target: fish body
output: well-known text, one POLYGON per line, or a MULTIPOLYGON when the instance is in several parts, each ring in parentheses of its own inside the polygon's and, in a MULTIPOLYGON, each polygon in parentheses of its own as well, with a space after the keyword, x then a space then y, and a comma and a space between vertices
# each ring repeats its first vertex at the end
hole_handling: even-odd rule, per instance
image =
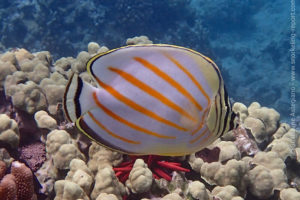
POLYGON ((87 62, 87 70, 99 87, 94 87, 82 80, 77 74, 73 74, 68 83, 64 97, 64 109, 67 117, 70 121, 75 122, 77 127, 90 138, 102 145, 114 150, 129 154, 142 155, 166 155, 173 156, 190 154, 200 150, 214 141, 228 131, 234 126, 233 115, 229 100, 220 71, 215 63, 207 57, 193 50, 178 46, 160 44, 138 45, 126 46, 96 55, 87 62))

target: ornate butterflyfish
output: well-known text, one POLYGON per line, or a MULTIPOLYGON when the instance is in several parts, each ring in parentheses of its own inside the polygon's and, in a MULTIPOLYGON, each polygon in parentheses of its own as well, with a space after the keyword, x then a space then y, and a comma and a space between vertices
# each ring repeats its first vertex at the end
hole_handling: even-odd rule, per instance
POLYGON ((200 150, 210 144, 235 126, 234 116, 219 68, 211 59, 193 50, 178 46, 159 44, 135 45, 118 48, 94 56, 87 62, 87 70, 96 83, 97 87, 83 81, 78 74, 73 74, 67 85, 63 101, 65 113, 68 119, 76 124, 77 128, 91 139, 108 148, 128 154, 161 155, 173 156, 190 154, 200 150))

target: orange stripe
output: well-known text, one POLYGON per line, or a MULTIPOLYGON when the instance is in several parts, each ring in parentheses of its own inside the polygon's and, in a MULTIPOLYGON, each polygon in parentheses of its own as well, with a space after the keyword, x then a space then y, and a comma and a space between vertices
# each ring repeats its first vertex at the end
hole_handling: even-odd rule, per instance
POLYGON ((193 121, 195 121, 197 120, 190 115, 190 114, 180 107, 173 102, 157 91, 141 81, 136 78, 128 73, 119 69, 111 67, 108 67, 108 69, 118 74, 125 79, 148 94, 154 97, 169 107, 175 110, 186 117, 193 121))
POLYGON ((199 127, 190 134, 193 135, 196 133, 203 127, 204 123, 204 119, 206 116, 207 111, 208 113, 208 108, 210 107, 206 107, 203 113, 199 127))
POLYGON ((150 131, 135 124, 130 122, 119 116, 110 110, 100 103, 100 102, 97 97, 96 92, 93 92, 93 98, 98 107, 102 109, 105 113, 113 118, 118 121, 124 124, 133 129, 146 133, 146 134, 154 136, 160 138, 170 139, 174 139, 177 137, 173 136, 167 136, 163 135, 150 131))
POLYGON ((210 99, 208 95, 205 91, 201 85, 189 71, 183 66, 178 62, 180 61, 178 61, 170 55, 166 53, 163 54, 170 60, 179 68, 188 76, 202 93, 207 100, 209 106, 210 104, 210 99))
POLYGON ((96 80, 100 86, 106 90, 109 93, 120 101, 127 105, 133 109, 158 121, 173 127, 178 129, 182 131, 187 131, 187 129, 180 126, 168 120, 161 117, 155 113, 141 106, 128 98, 120 93, 115 89, 107 84, 106 84, 97 78, 96 79, 96 80))
MULTIPOLYGON (((208 129, 207 127, 204 131, 195 138, 192 140, 190 140, 190 142, 191 144, 196 142, 198 140, 204 136, 204 135, 208 130, 208 129)), ((209 137, 209 136, 208 135, 208 137, 209 137)))
POLYGON ((202 110, 202 106, 198 104, 198 103, 190 93, 177 82, 172 78, 164 72, 162 71, 157 67, 146 60, 140 57, 134 57, 134 61, 135 60, 140 63, 145 67, 149 69, 157 75, 166 81, 175 88, 182 94, 186 97, 200 110, 202 110))
POLYGON ((93 114, 89 111, 87 112, 88 114, 95 123, 109 134, 114 137, 128 143, 135 144, 139 144, 141 143, 136 141, 130 140, 128 139, 120 136, 112 132, 105 127, 101 122, 97 120, 93 114))

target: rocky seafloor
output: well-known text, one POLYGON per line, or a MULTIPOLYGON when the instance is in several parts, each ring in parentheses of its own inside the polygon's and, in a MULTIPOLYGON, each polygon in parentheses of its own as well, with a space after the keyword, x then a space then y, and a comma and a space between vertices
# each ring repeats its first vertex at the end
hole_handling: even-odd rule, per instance
MULTIPOLYGON (((41 199, 72 200, 76 199, 109 200, 125 199, 129 200, 144 199, 180 200, 184 199, 193 200, 251 200, 255 199, 270 200, 293 200, 300 199, 300 136, 299 127, 292 127, 288 124, 280 121, 280 115, 275 108, 267 108, 257 102, 246 105, 236 102, 233 106, 233 111, 238 115, 239 127, 229 132, 206 148, 191 155, 180 157, 170 157, 169 159, 190 170, 189 172, 173 171, 165 171, 172 177, 170 181, 155 177, 144 159, 136 159, 129 174, 125 179, 119 180, 115 169, 122 163, 128 160, 128 156, 106 149, 91 141, 77 130, 74 125, 66 121, 61 104, 66 84, 72 73, 76 72, 87 82, 94 84, 92 78, 86 73, 85 62, 97 53, 108 51, 107 47, 91 42, 86 51, 79 52, 77 57, 62 57, 54 61, 49 51, 32 53, 24 49, 16 49, 0 54, 0 199, 41 199)), ((153 43, 145 36, 128 39, 127 44, 153 43)))

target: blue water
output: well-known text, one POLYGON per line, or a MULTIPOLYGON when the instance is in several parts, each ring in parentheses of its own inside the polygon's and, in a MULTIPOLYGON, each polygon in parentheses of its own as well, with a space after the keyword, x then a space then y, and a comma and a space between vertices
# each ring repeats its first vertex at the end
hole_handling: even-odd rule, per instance
MULTIPOLYGON (((228 90, 232 100, 242 102, 247 105, 254 101, 258 101, 262 106, 273 107, 280 113, 283 120, 289 122, 291 111, 291 84, 296 84, 296 101, 300 94, 299 73, 299 37, 296 37, 296 70, 296 80, 291 82, 290 40, 291 28, 290 1, 274 0, 246 0, 242 1, 226 0, 120 0, 50 0, 46 1, 40 0, 0 0, 0 50, 4 51, 17 47, 23 47, 32 52, 44 50, 49 50, 55 59, 65 56, 76 56, 78 52, 85 50, 89 41, 94 41, 111 49, 124 45, 127 38, 146 34, 155 43, 164 43, 180 45, 194 49, 210 57, 217 63, 221 70, 228 90)), ((300 100, 295 102, 296 108, 296 115, 299 116, 300 100)), ((299 24, 296 29, 299 35, 299 24)), ((298 15, 295 19, 300 19, 298 15)))

